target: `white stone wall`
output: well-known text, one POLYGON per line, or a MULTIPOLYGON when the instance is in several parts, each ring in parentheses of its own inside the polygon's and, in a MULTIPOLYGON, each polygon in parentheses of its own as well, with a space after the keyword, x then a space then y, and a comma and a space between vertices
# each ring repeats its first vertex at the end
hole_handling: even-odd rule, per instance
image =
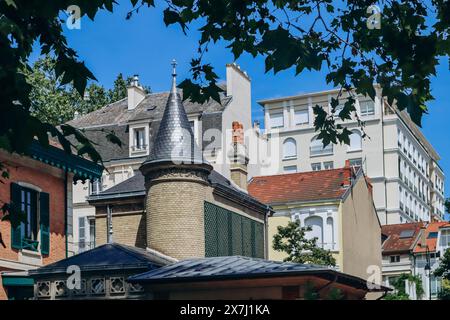
MULTIPOLYGON (((362 140, 362 150, 349 150, 348 145, 333 145, 333 153, 324 155, 311 155, 310 148, 311 141, 317 134, 314 130, 314 117, 312 107, 317 104, 322 105, 329 113, 331 108, 329 104, 331 97, 336 95, 337 91, 329 91, 284 98, 262 101, 265 113, 265 126, 269 144, 278 144, 278 161, 273 161, 270 170, 266 169, 264 174, 279 174, 296 166, 298 172, 312 171, 313 166, 320 164, 323 171, 326 163, 333 162, 334 168, 344 167, 346 159, 362 159, 364 171, 372 181, 374 192, 374 203, 382 224, 390 224, 421 220, 429 222, 431 213, 431 205, 443 209, 444 200, 442 191, 431 192, 436 185, 432 180, 444 181, 444 176, 439 167, 435 166, 436 170, 430 171, 434 150, 430 151, 430 144, 414 132, 419 129, 410 130, 410 124, 401 119, 397 114, 383 113, 381 92, 377 88, 377 95, 374 102, 375 106, 374 115, 361 115, 359 101, 369 100, 364 97, 358 97, 356 105, 357 112, 365 123, 364 130, 368 137, 362 140), (295 138, 297 149, 297 156, 283 161, 283 142, 288 138, 295 138), (294 121, 295 117, 295 110, 309 109, 309 123, 296 125, 294 121), (283 127, 272 129, 270 126, 271 114, 284 114, 283 127), (404 197, 405 190, 410 201, 407 213, 405 203, 401 201, 401 191, 404 197), (408 181, 404 180, 403 168, 399 171, 399 159, 402 166, 407 165, 408 181), (403 147, 406 142, 407 150, 403 152, 403 147), (431 172, 438 177, 432 177, 431 172)), ((344 123, 349 130, 360 130, 357 122, 353 119, 344 123)))

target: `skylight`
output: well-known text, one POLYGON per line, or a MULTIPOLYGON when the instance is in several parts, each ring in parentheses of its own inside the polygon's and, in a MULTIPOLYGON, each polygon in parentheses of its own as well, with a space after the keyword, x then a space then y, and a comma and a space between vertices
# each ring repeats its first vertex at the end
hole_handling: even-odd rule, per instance
POLYGON ((438 232, 431 232, 429 233, 427 238, 430 239, 436 239, 438 236, 438 232))
POLYGON ((401 232, 399 237, 402 238, 411 238, 413 236, 414 232, 414 230, 405 230, 401 231, 401 232))

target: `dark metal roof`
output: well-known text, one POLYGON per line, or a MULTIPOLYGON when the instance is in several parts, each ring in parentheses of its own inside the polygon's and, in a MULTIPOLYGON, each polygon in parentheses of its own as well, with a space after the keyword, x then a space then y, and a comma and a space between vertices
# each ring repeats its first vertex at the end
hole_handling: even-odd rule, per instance
POLYGON ((207 163, 203 156, 202 149, 197 145, 185 110, 179 93, 176 86, 176 73, 174 68, 172 82, 172 87, 162 119, 152 148, 143 166, 151 164, 166 162, 181 163, 189 164, 193 163, 200 164, 207 163))
MULTIPOLYGON (((213 169, 208 177, 208 181, 215 190, 213 191, 224 196, 232 197, 234 201, 238 201, 247 206, 252 206, 254 209, 263 211, 266 213, 272 210, 270 207, 260 202, 248 194, 234 186, 229 180, 213 169)), ((138 196, 145 196, 145 179, 140 171, 136 171, 134 176, 96 195, 92 195, 87 199, 90 201, 101 201, 114 198, 120 198, 138 196)))
POLYGON ((116 243, 105 244, 95 248, 37 269, 29 271, 30 276, 40 276, 49 274, 66 273, 68 267, 72 265, 76 265, 80 267, 81 271, 102 271, 128 269, 143 269, 152 270, 168 264, 172 262, 143 249, 116 243))
POLYGON ((347 284, 359 289, 370 291, 385 291, 389 288, 371 289, 367 288, 366 280, 339 272, 323 266, 274 261, 240 256, 226 256, 224 257, 215 257, 185 260, 140 274, 129 277, 127 281, 136 283, 145 284, 188 282, 219 280, 230 280, 254 278, 258 278, 311 275, 329 279, 336 279, 336 282, 347 284))

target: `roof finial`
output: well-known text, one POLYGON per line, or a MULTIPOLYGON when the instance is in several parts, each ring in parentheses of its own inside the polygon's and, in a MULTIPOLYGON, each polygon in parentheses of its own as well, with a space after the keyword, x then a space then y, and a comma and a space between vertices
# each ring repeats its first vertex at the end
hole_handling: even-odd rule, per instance
POLYGON ((173 68, 172 73, 172 93, 175 93, 175 95, 177 91, 176 84, 176 69, 177 63, 175 59, 173 59, 171 64, 173 68))

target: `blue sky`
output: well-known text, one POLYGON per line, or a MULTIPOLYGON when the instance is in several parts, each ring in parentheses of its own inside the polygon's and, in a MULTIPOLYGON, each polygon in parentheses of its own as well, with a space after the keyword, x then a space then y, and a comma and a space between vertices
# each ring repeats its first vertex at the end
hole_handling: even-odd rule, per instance
MULTIPOLYGON (((114 13, 103 12, 98 15, 94 23, 84 18, 81 22, 81 30, 65 30, 69 45, 76 49, 80 56, 97 78, 99 83, 109 88, 117 74, 121 72, 125 75, 139 74, 141 83, 151 86, 154 92, 168 90, 170 85, 170 62, 174 57, 178 62, 179 81, 189 76, 189 60, 196 55, 198 33, 193 27, 185 36, 178 26, 166 27, 163 22, 161 8, 144 8, 129 20, 124 19, 131 7, 128 1, 115 7, 114 13)), ((260 58, 254 59, 250 56, 242 56, 237 62, 252 78, 253 119, 262 119, 262 112, 256 101, 261 99, 327 89, 331 88, 325 81, 324 72, 305 72, 296 77, 292 69, 276 74, 264 74, 264 61, 260 58)), ((450 172, 450 149, 448 145, 449 134, 448 108, 450 104, 450 76, 448 60, 442 59, 436 77, 432 79, 433 94, 436 100, 429 103, 430 114, 423 118, 423 131, 442 157, 440 164, 446 173, 450 172)), ((225 79, 225 64, 233 61, 233 56, 222 42, 211 47, 205 60, 213 65, 221 79, 225 79)), ((445 189, 448 190, 448 182, 445 189)))

